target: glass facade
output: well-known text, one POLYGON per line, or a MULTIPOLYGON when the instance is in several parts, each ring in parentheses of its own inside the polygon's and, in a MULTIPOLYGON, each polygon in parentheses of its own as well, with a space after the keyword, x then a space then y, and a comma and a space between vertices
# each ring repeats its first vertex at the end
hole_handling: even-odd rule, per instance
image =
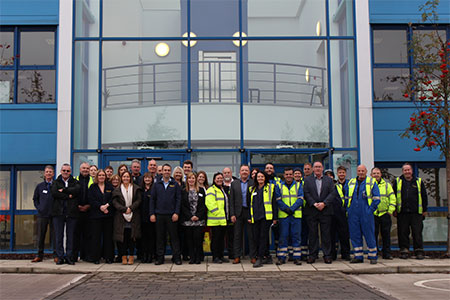
MULTIPOLYGON (((146 155, 154 151, 177 151, 196 161, 198 166, 208 165, 209 154, 201 151, 232 151, 241 163, 251 163, 252 150, 303 152, 310 161, 314 152, 332 153, 329 148, 341 148, 358 153, 355 71, 353 1, 349 0, 288 1, 224 0, 213 1, 199 0, 154 0, 140 1, 99 0, 93 1, 76 1, 74 14, 75 36, 73 135, 74 161, 86 150, 108 150, 108 154, 89 153, 100 162, 109 160, 104 155, 139 151, 146 155)), ((331 165, 335 160, 325 155, 324 159, 331 165)))

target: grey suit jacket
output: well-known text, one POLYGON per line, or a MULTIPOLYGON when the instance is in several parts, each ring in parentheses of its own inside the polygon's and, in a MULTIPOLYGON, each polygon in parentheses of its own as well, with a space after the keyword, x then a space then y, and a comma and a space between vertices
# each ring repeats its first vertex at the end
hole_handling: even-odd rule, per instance
POLYGON ((305 178, 303 187, 304 195, 306 201, 305 214, 314 215, 321 213, 325 215, 333 215, 333 202, 336 196, 336 191, 335 186, 333 180, 329 177, 325 175, 323 176, 321 190, 319 195, 315 181, 315 177, 316 176, 312 175, 305 178), (326 206, 322 211, 320 211, 314 207, 314 203, 319 203, 324 202, 326 206))
MULTIPOLYGON (((234 180, 231 184, 230 191, 230 216, 233 216, 240 217, 242 213, 242 207, 243 201, 242 196, 241 183, 239 179, 236 179, 238 180, 234 180)), ((248 187, 251 187, 253 184, 253 180, 249 177, 248 183, 248 187)))

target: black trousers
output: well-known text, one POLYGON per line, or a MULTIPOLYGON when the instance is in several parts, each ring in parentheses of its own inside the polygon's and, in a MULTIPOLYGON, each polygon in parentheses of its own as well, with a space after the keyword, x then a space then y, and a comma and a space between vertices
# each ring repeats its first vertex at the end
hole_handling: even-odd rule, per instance
POLYGON ((50 217, 44 217, 38 216, 37 219, 38 241, 38 257, 43 258, 44 254, 45 243, 45 239, 47 231, 47 227, 48 229, 49 227, 50 239, 52 246, 54 256, 56 256, 55 239, 54 231, 53 227, 52 218, 50 217))
POLYGON ((309 231, 308 236, 309 242, 308 246, 309 250, 309 257, 316 259, 318 258, 319 246, 319 238, 318 229, 320 224, 320 229, 322 244, 322 250, 325 258, 331 258, 331 238, 330 233, 331 229, 332 217, 331 215, 316 214, 314 215, 308 215, 307 219, 309 231))
POLYGON ((142 234, 140 239, 142 248, 142 253, 143 257, 154 258, 155 258, 156 254, 156 227, 155 223, 141 221, 141 228, 142 234))
POLYGON ((234 225, 227 225, 226 236, 226 243, 227 251, 229 259, 234 259, 234 225))
POLYGON ((350 252, 349 231, 348 222, 345 211, 341 211, 338 207, 334 209, 334 214, 332 217, 331 230, 330 234, 331 240, 331 255, 333 259, 337 258, 337 247, 339 242, 341 249, 341 257, 346 258, 350 257, 350 252))
POLYGON ((135 242, 131 237, 131 233, 132 229, 130 228, 124 228, 123 241, 124 242, 121 242, 117 241, 117 245, 119 257, 130 255, 130 256, 134 255, 135 249, 135 242))
POLYGON ((227 230, 227 226, 211 226, 211 252, 212 250, 213 259, 218 258, 223 258, 224 254, 225 238, 227 230))
POLYGON ((203 232, 204 226, 183 226, 184 231, 184 235, 187 243, 188 253, 190 260, 196 262, 201 260, 203 244, 203 232))
POLYGON ((74 260, 78 260, 78 255, 82 260, 89 261, 93 260, 92 256, 91 245, 92 236, 90 220, 88 212, 81 212, 78 221, 75 231, 74 248, 74 260))
POLYGON ((113 260, 114 256, 113 231, 113 217, 107 217, 105 218, 91 219, 92 237, 91 243, 92 255, 92 259, 97 262, 102 257, 108 260, 113 260))
POLYGON ((399 246, 401 252, 405 252, 409 251, 410 243, 409 235, 412 231, 413 244, 414 251, 423 251, 423 238, 422 234, 423 228, 423 215, 416 213, 399 213, 397 217, 398 234, 399 246))
POLYGON ((236 217, 236 222, 234 225, 234 240, 233 244, 234 252, 234 257, 237 258, 243 257, 245 253, 244 248, 244 229, 245 227, 248 236, 249 250, 249 258, 256 258, 257 254, 256 251, 256 247, 254 243, 253 232, 248 223, 247 217, 248 213, 248 208, 243 207, 241 216, 236 217))
POLYGON ((170 238, 172 253, 172 257, 174 261, 180 259, 181 253, 180 246, 180 242, 178 234, 178 222, 172 222, 172 215, 156 215, 156 251, 157 259, 164 259, 166 245, 166 241, 167 233, 169 234, 170 238))
POLYGON ((269 243, 269 239, 270 227, 272 223, 273 222, 265 219, 260 219, 262 220, 255 221, 252 225, 253 235, 254 241, 252 242, 256 245, 257 258, 263 259, 266 254, 268 249, 267 247, 269 243))
POLYGON ((390 235, 392 223, 391 216, 387 213, 385 213, 385 214, 379 217, 378 216, 374 216, 375 224, 375 239, 377 243, 377 249, 379 249, 378 245, 379 235, 381 231, 382 243, 382 256, 385 257, 391 256, 391 240, 390 235))
POLYGON ((189 257, 189 250, 187 238, 185 235, 185 231, 182 225, 179 222, 178 227, 178 234, 180 242, 180 250, 183 257, 185 259, 189 257))

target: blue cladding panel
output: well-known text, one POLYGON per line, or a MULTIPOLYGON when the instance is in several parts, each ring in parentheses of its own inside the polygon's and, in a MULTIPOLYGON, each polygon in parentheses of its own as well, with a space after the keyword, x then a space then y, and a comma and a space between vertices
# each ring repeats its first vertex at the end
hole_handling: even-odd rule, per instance
MULTIPOLYGON (((59 0, 0 0, 0 25, 37 25, 44 24, 51 25, 58 24, 59 20, 59 0)), ((67 1, 69 0, 62 0, 67 1)))
POLYGON ((3 109, 0 112, 0 164, 44 164, 56 162, 56 138, 57 116, 56 109, 48 109, 44 110, 34 109, 3 109))
MULTIPOLYGON (((419 6, 424 4, 426 0, 369 0, 370 23, 384 23, 397 24, 399 23, 406 24, 410 22, 415 23, 421 22, 421 13, 419 10, 419 6)), ((439 23, 450 23, 450 0, 441 0, 438 7, 439 23)))
POLYGON ((400 135, 408 125, 409 118, 414 109, 414 108, 388 108, 374 108, 374 135, 375 161, 380 162, 398 161, 402 162, 407 161, 443 161, 440 157, 440 152, 436 150, 430 151, 424 149, 420 152, 416 152, 413 150, 416 146, 415 141, 411 138, 401 138, 400 135))

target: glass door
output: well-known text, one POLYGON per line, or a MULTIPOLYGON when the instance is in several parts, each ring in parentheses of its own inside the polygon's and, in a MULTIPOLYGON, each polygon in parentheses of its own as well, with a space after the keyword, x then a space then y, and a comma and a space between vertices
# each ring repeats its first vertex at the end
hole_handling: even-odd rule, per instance
POLYGON ((154 159, 158 165, 168 164, 172 166, 172 169, 177 166, 181 166, 183 162, 186 158, 186 155, 182 154, 171 154, 151 153, 147 153, 134 153, 112 154, 105 154, 103 159, 104 165, 103 167, 112 166, 114 170, 114 173, 117 173, 118 168, 121 164, 125 164, 130 170, 132 160, 138 159, 141 163, 141 175, 148 171, 147 170, 148 162, 154 159))

